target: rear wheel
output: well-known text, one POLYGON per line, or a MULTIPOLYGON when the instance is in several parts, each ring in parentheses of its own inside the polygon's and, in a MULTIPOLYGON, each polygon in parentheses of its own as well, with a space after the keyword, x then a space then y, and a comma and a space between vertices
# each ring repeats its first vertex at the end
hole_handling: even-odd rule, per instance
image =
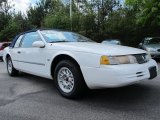
POLYGON ((12 57, 8 57, 7 60, 7 69, 8 73, 10 76, 14 76, 18 75, 18 71, 14 68, 11 58, 12 57))
POLYGON ((79 66, 72 62, 73 61, 67 60, 62 60, 64 61, 59 62, 55 69, 54 77, 55 79, 55 83, 58 90, 62 96, 69 98, 76 98, 80 96, 83 92, 84 88, 86 87, 82 74, 81 74, 79 66))

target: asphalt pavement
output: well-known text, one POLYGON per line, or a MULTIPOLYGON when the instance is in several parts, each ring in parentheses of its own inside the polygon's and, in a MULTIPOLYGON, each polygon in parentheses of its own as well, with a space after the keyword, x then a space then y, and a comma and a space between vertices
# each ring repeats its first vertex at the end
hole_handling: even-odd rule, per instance
POLYGON ((150 80, 145 80, 133 85, 125 87, 119 88, 98 90, 88 91, 85 94, 83 98, 76 100, 71 100, 63 98, 57 91, 52 80, 50 80, 22 73, 17 77, 11 77, 7 75, 5 63, 0 62, 0 120, 160 120, 160 75, 156 79, 150 80))

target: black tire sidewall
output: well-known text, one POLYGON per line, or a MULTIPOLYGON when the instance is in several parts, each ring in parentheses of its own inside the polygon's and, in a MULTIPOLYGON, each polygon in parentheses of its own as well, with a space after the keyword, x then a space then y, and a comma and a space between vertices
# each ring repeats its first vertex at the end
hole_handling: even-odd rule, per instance
POLYGON ((60 62, 59 62, 55 69, 54 78, 55 84, 58 90, 61 94, 63 96, 69 98, 75 98, 81 94, 82 89, 83 85, 82 80, 83 82, 83 78, 79 70, 79 67, 72 62, 68 60, 64 60, 60 62), (64 92, 60 87, 58 83, 58 78, 57 80, 59 70, 63 67, 64 67, 68 68, 72 73, 74 78, 74 86, 71 92, 67 93, 64 92))
POLYGON ((18 73, 18 71, 14 68, 13 63, 11 57, 8 57, 7 60, 7 71, 10 76, 16 76, 18 73), (8 62, 11 61, 12 65, 12 69, 11 73, 9 72, 8 67, 8 62))
POLYGON ((9 75, 12 75, 13 71, 13 65, 12 61, 10 57, 8 57, 7 60, 7 71, 9 75), (8 69, 8 64, 10 60, 12 64, 12 69, 11 74, 8 69))

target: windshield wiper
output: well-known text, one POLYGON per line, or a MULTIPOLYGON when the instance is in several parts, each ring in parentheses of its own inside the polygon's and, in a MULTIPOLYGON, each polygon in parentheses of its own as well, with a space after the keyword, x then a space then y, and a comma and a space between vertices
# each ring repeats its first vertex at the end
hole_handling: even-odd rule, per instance
POLYGON ((89 42, 85 40, 80 40, 82 41, 77 41, 80 42, 89 42))
POLYGON ((48 43, 52 43, 65 42, 71 42, 69 41, 64 40, 61 40, 57 41, 52 41, 48 43))

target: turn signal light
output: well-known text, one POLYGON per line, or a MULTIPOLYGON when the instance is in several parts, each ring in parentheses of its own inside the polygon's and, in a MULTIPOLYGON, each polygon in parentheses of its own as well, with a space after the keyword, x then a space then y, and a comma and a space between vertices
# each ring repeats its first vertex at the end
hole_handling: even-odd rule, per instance
POLYGON ((100 63, 102 65, 106 65, 110 64, 109 59, 107 56, 101 56, 100 63))

